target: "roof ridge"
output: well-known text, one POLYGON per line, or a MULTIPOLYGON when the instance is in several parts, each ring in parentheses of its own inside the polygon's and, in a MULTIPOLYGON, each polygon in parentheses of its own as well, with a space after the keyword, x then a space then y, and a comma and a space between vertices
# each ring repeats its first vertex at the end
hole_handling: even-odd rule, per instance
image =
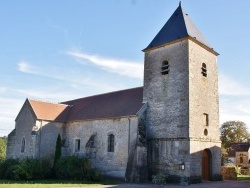
POLYGON ((108 93, 104 93, 93 95, 84 97, 71 100, 62 102, 60 103, 62 104, 73 101, 78 100, 90 98, 100 96, 109 94, 114 93, 125 91, 132 90, 132 89, 136 89, 143 88, 143 86, 139 86, 141 87, 137 87, 126 89, 121 90, 106 92, 108 93))
POLYGON ((32 101, 46 103, 56 105, 64 105, 69 106, 69 105, 57 102, 56 104, 56 102, 46 101, 41 100, 37 99, 35 99, 27 98, 28 101, 32 101))

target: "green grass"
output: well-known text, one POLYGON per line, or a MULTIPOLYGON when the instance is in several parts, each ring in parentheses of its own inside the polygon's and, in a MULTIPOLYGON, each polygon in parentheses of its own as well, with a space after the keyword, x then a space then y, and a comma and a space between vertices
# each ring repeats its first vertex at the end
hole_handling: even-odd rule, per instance
POLYGON ((98 187, 104 185, 115 185, 119 183, 118 181, 109 180, 105 180, 100 182, 85 182, 68 180, 45 180, 27 181, 20 181, 4 180, 0 180, 0 188, 18 188, 22 187, 27 188, 59 188, 57 187, 63 188, 67 188, 91 187, 98 187))
POLYGON ((250 175, 237 175, 237 180, 250 180, 250 175))

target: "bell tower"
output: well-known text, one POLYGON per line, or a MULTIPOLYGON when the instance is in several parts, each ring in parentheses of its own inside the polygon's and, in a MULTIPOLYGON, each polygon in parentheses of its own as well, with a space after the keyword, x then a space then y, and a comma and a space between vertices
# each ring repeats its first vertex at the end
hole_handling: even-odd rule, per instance
POLYGON ((218 88, 217 57, 218 53, 216 53, 185 11, 180 3, 178 7, 163 27, 148 46, 143 50, 145 54, 144 71, 144 84, 143 101, 148 103, 147 112, 147 118, 146 122, 148 143, 148 158, 149 174, 153 175, 161 172, 169 175, 173 175, 181 179, 186 178, 189 180, 194 176, 204 179, 210 179, 214 175, 220 174, 219 111, 218 88), (205 160, 204 156, 208 157, 205 160), (209 170, 206 169, 209 165, 209 170))

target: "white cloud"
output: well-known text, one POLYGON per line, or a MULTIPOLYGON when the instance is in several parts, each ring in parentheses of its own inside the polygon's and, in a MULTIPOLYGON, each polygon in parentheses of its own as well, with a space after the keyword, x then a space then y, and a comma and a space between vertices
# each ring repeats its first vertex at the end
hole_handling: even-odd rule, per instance
POLYGON ((250 98, 248 97, 233 97, 227 98, 223 96, 220 99, 220 124, 224 123, 226 121, 237 120, 245 122, 248 126, 250 130, 250 98))
POLYGON ((220 104, 220 124, 224 123, 226 121, 237 120, 242 121, 246 123, 250 130, 250 88, 247 86, 243 84, 238 82, 234 79, 226 75, 220 73, 219 78, 219 82, 220 104))
MULTIPOLYGON (((34 66, 27 62, 23 61, 22 61, 18 63, 18 70, 25 73, 37 75, 49 78, 66 82, 73 86, 79 85, 83 85, 92 87, 96 87, 103 91, 103 92, 107 91, 111 91, 120 89, 109 84, 96 79, 91 76, 91 73, 87 73, 83 74, 73 68, 72 67, 70 71, 66 70, 65 70, 61 67, 40 67, 34 66)), ((39 95, 39 92, 36 93, 39 95)))
POLYGON ((71 56, 79 59, 83 59, 87 60, 97 66, 107 71, 118 74, 123 76, 141 79, 143 78, 143 64, 141 64, 137 62, 128 61, 124 60, 120 60, 111 58, 107 58, 95 55, 90 55, 82 52, 76 51, 70 51, 66 53, 71 56))
POLYGON ((27 73, 36 74, 37 72, 35 67, 31 66, 28 62, 24 61, 20 61, 18 64, 18 70, 22 72, 27 73))
POLYGON ((247 87, 233 79, 228 76, 224 75, 225 74, 220 74, 219 77, 219 93, 222 95, 239 96, 244 96, 242 95, 249 96, 250 96, 250 88, 247 87))

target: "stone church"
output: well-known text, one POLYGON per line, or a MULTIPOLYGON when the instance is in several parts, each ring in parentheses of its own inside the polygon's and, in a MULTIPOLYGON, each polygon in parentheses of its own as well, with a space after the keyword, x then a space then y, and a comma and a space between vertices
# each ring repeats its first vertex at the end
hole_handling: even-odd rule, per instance
POLYGON ((145 54, 144 69, 144 80, 143 87, 134 88, 118 91, 57 103, 51 103, 28 99, 25 102, 15 120, 15 128, 8 136, 7 158, 22 158, 29 157, 36 158, 49 157, 53 160, 58 133, 62 138, 62 156, 73 155, 89 157, 94 167, 99 168, 106 176, 121 178, 127 181, 145 181, 153 175, 160 172, 182 178, 198 177, 207 180, 220 173, 219 110, 217 59, 218 53, 213 49, 185 11, 180 3, 170 18, 148 46, 143 50, 145 54))

